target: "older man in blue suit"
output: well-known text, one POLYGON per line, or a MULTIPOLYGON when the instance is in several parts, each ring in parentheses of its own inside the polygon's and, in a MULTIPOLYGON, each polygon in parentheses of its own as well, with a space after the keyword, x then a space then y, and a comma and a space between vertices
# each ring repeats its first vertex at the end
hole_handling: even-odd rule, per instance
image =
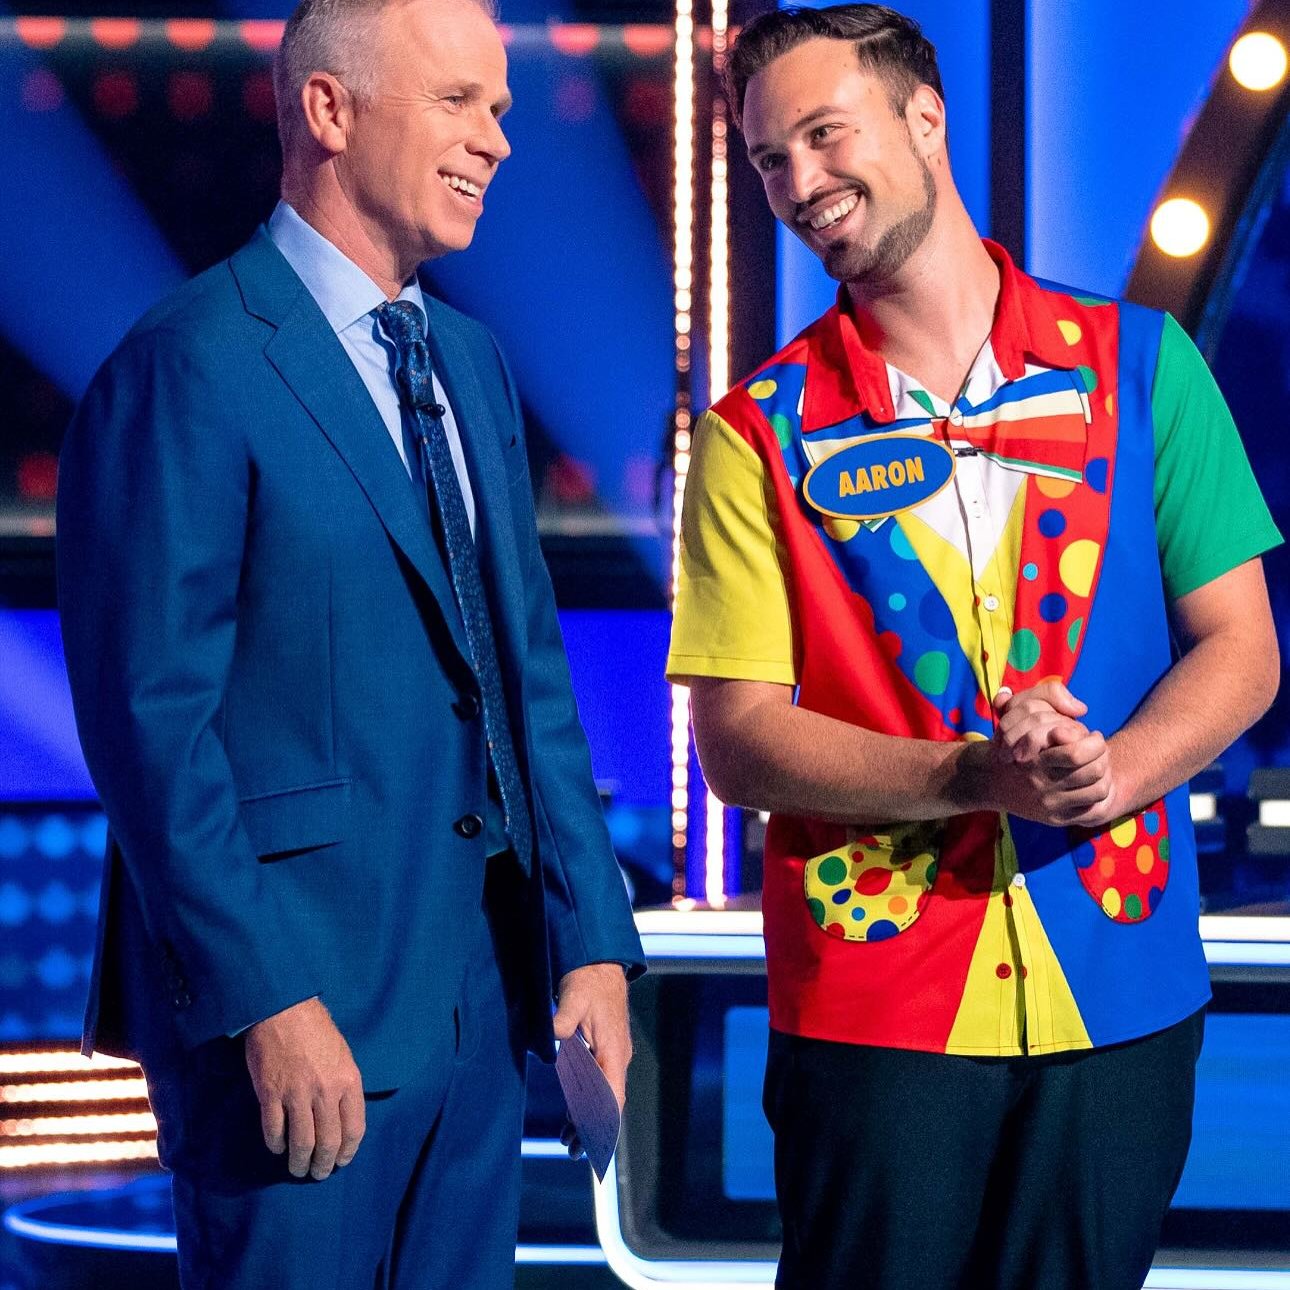
POLYGON ((505 53, 490 11, 472 0, 306 0, 289 21, 275 71, 284 157, 283 201, 249 244, 166 300, 135 327, 93 381, 65 441, 59 500, 59 581, 66 650, 82 743, 112 828, 86 1046, 139 1057, 145 1067, 173 1189, 184 1288, 502 1287, 512 1285, 525 1056, 581 1029, 621 1098, 630 1054, 625 983, 644 963, 599 809, 535 525, 518 399, 504 361, 486 329, 434 299, 416 273, 421 262, 467 247, 507 145, 500 121, 509 104, 505 53))

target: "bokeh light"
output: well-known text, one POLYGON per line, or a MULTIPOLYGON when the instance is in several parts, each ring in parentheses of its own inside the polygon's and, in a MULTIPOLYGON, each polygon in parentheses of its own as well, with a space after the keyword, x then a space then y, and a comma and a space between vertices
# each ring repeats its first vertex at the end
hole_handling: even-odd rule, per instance
POLYGON ((1257 31, 1245 34, 1235 42, 1229 56, 1229 65, 1232 75, 1241 86, 1252 91, 1262 92, 1275 88, 1285 77, 1289 61, 1286 48, 1279 39, 1267 32, 1257 31))
POLYGON ((1164 253, 1176 258, 1186 258, 1194 255, 1204 247, 1210 238, 1211 226, 1209 216, 1200 204, 1190 198, 1173 198, 1162 203, 1152 216, 1150 229, 1153 242, 1164 253))

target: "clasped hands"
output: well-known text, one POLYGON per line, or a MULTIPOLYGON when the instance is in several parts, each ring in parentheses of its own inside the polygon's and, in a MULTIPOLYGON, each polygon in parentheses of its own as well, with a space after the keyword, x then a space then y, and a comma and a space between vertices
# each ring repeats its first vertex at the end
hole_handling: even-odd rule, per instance
POLYGON ((1123 786, 1117 777, 1111 748, 1101 732, 1089 729, 1081 720, 1088 708, 1057 680, 1050 680, 1018 693, 1002 689, 994 700, 997 719, 995 735, 988 745, 988 791, 1002 810, 1047 825, 1101 829, 1123 813, 1123 786))

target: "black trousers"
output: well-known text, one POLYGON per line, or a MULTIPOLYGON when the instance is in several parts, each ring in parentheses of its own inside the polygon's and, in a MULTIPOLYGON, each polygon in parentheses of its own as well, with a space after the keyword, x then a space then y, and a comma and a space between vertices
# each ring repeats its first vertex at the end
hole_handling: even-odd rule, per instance
POLYGON ((782 1290, 1140 1290, 1156 1250, 1163 1218, 1181 1176, 1190 1143, 1196 1067, 1203 1035, 1203 1011, 1162 1032, 1123 1045, 1048 1056, 983 1059, 849 1045, 771 1033, 763 1106, 775 1136, 775 1179, 785 1241, 776 1284, 782 1290))

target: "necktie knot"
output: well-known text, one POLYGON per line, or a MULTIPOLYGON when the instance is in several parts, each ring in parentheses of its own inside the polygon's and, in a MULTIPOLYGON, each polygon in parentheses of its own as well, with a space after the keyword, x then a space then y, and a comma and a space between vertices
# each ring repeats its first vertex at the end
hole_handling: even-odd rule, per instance
POLYGON ((380 323, 401 353, 419 343, 424 344, 426 332, 426 320, 422 311, 413 301, 400 299, 380 305, 376 311, 380 323))
MULTIPOLYGON (((397 300, 383 304, 375 310, 380 325, 394 343, 398 354, 396 382, 412 408, 436 409, 428 348, 426 342, 426 321, 422 310, 412 301, 397 300)), ((442 408, 433 414, 443 416, 442 408)))

